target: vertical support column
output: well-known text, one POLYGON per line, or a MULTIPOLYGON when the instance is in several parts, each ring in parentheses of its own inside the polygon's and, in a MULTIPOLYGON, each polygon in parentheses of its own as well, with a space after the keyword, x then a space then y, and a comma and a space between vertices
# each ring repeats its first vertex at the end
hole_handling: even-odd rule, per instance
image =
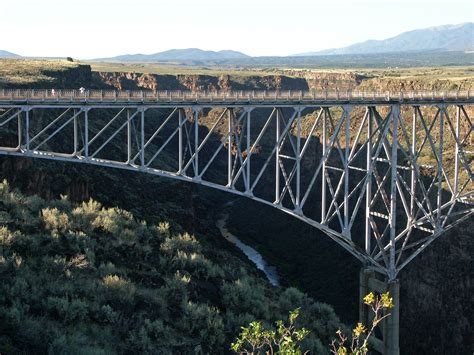
POLYGON ((349 213, 350 215, 349 206, 349 166, 350 144, 350 115, 349 113, 351 109, 349 106, 343 106, 345 118, 345 144, 344 179, 344 232, 346 236, 350 236, 348 228, 349 224, 349 213))
POLYGON ((246 192, 249 193, 251 185, 250 177, 251 167, 251 154, 250 150, 251 148, 250 144, 251 140, 251 109, 247 109, 247 124, 246 141, 246 145, 247 157, 248 157, 246 165, 247 183, 247 187, 246 192))
POLYGON ((279 159, 280 146, 279 142, 280 134, 280 110, 281 109, 277 108, 276 113, 276 135, 275 139, 276 143, 275 144, 277 145, 275 155, 275 203, 279 203, 280 193, 280 168, 279 163, 280 157, 279 159))
POLYGON ((198 153, 199 141, 199 125, 198 121, 199 115, 199 109, 200 108, 197 107, 193 108, 194 112, 194 149, 195 155, 194 153, 195 159, 194 170, 195 174, 195 178, 199 178, 199 161, 198 157, 199 151, 198 153))
POLYGON ((298 106, 297 111, 298 109, 297 118, 297 136, 296 159, 296 165, 297 163, 296 170, 296 209, 297 211, 301 211, 300 205, 301 175, 301 114, 302 108, 298 106))
POLYGON ((389 355, 400 355, 399 342, 399 319, 400 297, 400 286, 398 280, 392 280, 387 283, 387 290, 390 294, 393 299, 394 307, 389 310, 390 314, 391 315, 384 320, 384 327, 383 331, 384 335, 384 354, 389 355))
MULTIPOLYGON (((410 218, 409 223, 412 223, 415 216, 415 206, 416 184, 416 178, 414 162, 413 161, 411 168, 411 181, 410 188, 411 192, 410 205, 410 218)), ((416 121, 417 117, 416 112, 416 107, 413 107, 414 113, 413 111, 412 124, 412 131, 411 154, 414 160, 416 151, 417 138, 416 136, 417 132, 416 121)))
POLYGON ((130 117, 130 109, 127 109, 127 164, 129 164, 131 160, 131 156, 132 154, 131 149, 132 151, 132 133, 130 117))
POLYGON ((18 130, 17 134, 18 138, 18 144, 17 149, 19 150, 21 149, 22 141, 23 130, 22 127, 22 114, 23 110, 21 107, 19 110, 18 108, 17 120, 17 124, 18 130))
POLYGON ((178 151, 178 174, 182 174, 183 162, 183 109, 179 107, 178 112, 178 142, 179 146, 178 151))
POLYGON ((89 157, 89 141, 88 116, 89 108, 85 108, 84 111, 84 154, 86 159, 90 158, 89 157))
POLYGON ((396 208, 397 186, 396 187, 397 179, 397 169, 398 137, 398 124, 400 109, 400 105, 393 105, 391 114, 392 126, 392 146, 390 168, 391 168, 390 201, 390 219, 389 223, 390 229, 390 241, 389 245, 390 249, 389 268, 389 281, 394 280, 396 275, 395 255, 396 249, 396 244, 395 240, 396 236, 396 208))
POLYGON ((322 127, 322 157, 323 161, 322 166, 321 181, 322 179, 321 194, 321 223, 324 224, 326 217, 326 208, 327 210, 326 203, 327 196, 326 175, 326 163, 327 159, 325 157, 327 149, 327 128, 328 108, 323 108, 324 111, 322 127))
POLYGON ((456 117, 455 138, 456 138, 455 143, 455 150, 454 179, 453 190, 454 194, 452 198, 454 199, 457 198, 458 189, 459 171, 459 143, 458 143, 460 139, 460 124, 461 106, 457 106, 456 109, 456 117))
POLYGON ((140 160, 141 168, 144 168, 145 164, 145 109, 143 108, 140 109, 141 115, 141 142, 140 147, 141 145, 140 154, 140 160))
POLYGON ((74 149, 73 154, 76 155, 78 150, 78 118, 77 109, 74 109, 73 129, 73 145, 74 149))
POLYGON ((25 108, 25 146, 28 153, 30 147, 29 146, 30 142, 28 141, 30 140, 29 133, 29 122, 30 116, 29 118, 30 108, 25 108))
POLYGON ((372 195, 372 153, 373 155, 372 148, 373 120, 373 111, 371 107, 368 107, 369 113, 368 111, 367 132, 368 136, 367 145, 366 168, 367 172, 366 204, 365 209, 365 252, 370 255, 371 251, 371 224, 370 226, 372 195))
POLYGON ((230 108, 228 110, 228 143, 227 141, 228 147, 228 173, 227 171, 228 178, 227 187, 231 187, 232 183, 232 140, 233 124, 232 120, 233 110, 234 109, 230 108))
POLYGON ((444 119, 446 112, 446 108, 443 104, 441 107, 440 105, 439 129, 439 137, 438 160, 439 160, 437 181, 438 185, 437 198, 437 213, 436 217, 437 223, 440 227, 441 223, 441 219, 442 213, 441 215, 442 199, 442 190, 443 168, 443 159, 444 137, 444 119))

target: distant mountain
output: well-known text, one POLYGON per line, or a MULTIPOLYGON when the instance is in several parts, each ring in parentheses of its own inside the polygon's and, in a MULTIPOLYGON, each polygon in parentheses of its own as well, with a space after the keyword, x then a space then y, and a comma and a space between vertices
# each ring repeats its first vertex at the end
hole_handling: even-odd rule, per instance
POLYGON ((297 54, 295 56, 334 55, 357 54, 365 54, 395 52, 424 51, 465 51, 474 49, 474 23, 462 23, 464 24, 439 26, 405 32, 397 36, 383 40, 370 40, 345 47, 320 51, 297 54))
POLYGON ((98 60, 105 61, 120 61, 128 62, 132 61, 137 62, 187 62, 220 60, 235 59, 250 58, 247 55, 240 52, 230 50, 214 51, 207 51, 196 48, 191 48, 187 49, 174 49, 149 55, 143 54, 130 54, 118 56, 110 58, 103 58, 98 60))
POLYGON ((0 58, 20 58, 21 56, 7 51, 1 50, 0 51, 0 58))

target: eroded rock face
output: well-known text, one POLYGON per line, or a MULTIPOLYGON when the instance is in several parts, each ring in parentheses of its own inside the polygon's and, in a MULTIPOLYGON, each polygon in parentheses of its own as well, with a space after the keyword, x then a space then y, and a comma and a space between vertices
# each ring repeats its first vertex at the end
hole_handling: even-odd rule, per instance
POLYGON ((371 90, 384 91, 427 91, 436 90, 440 91, 447 90, 468 90, 472 85, 472 81, 466 79, 458 81, 456 84, 446 79, 435 79, 430 81, 424 80, 406 80, 386 78, 372 78, 361 82, 357 89, 371 91, 371 90))
POLYGON ((468 90, 473 83, 467 79, 453 83, 446 79, 420 80, 404 80, 397 78, 381 78, 367 77, 359 74, 351 73, 315 72, 307 70, 285 70, 280 73, 271 75, 221 75, 217 76, 194 74, 180 74, 176 75, 162 74, 148 74, 124 72, 93 72, 89 75, 91 81, 89 87, 104 89, 131 90, 145 89, 150 90, 174 90, 207 91, 254 90, 331 90, 395 91, 402 90, 406 91, 455 90, 468 90))
POLYGON ((285 70, 284 73, 289 76, 299 78, 306 80, 309 89, 314 90, 329 90, 337 88, 341 90, 352 90, 362 83, 367 77, 358 74, 347 72, 338 73, 330 72, 316 72, 308 70, 285 70))
POLYGON ((308 82, 303 78, 298 78, 281 75, 249 76, 239 76, 223 75, 219 76, 201 75, 168 75, 129 73, 120 72, 94 72, 92 76, 92 86, 99 88, 108 88, 120 90, 135 90, 139 89, 158 90, 178 90, 201 91, 218 91, 241 90, 309 90, 308 82))

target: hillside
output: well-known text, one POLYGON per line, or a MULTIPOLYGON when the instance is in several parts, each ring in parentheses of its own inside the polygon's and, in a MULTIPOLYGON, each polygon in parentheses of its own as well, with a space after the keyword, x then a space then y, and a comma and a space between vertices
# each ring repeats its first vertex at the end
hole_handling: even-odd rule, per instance
POLYGON ((0 261, 0 353, 118 353, 141 352, 182 354, 197 353, 226 353, 240 326, 254 319, 261 319, 269 322, 285 316, 289 310, 302 306, 302 325, 314 330, 304 347, 321 355, 340 324, 332 309, 326 305, 317 303, 294 288, 275 289, 249 271, 247 266, 229 253, 206 245, 197 238, 164 221, 154 225, 136 219, 130 212, 117 208, 106 208, 93 200, 74 205, 65 196, 58 200, 46 201, 36 196, 27 197, 16 191, 12 191, 4 180, 0 185, 1 256, 0 261))
POLYGON ((298 54, 298 56, 329 55, 370 54, 379 53, 421 51, 466 51, 474 49, 474 23, 462 23, 464 24, 439 26, 405 32, 394 37, 383 40, 370 40, 348 46, 343 48, 331 49, 315 52, 311 52, 298 54))

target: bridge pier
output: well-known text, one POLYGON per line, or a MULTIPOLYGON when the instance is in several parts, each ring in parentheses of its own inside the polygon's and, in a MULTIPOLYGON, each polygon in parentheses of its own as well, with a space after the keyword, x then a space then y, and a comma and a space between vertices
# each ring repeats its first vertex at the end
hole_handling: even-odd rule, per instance
POLYGON ((370 292, 384 293, 388 291, 393 299, 394 307, 390 309, 390 316, 383 320, 380 325, 380 334, 382 338, 377 337, 377 331, 370 342, 371 347, 378 352, 384 355, 400 355, 399 340, 399 308, 400 304, 399 285, 398 279, 391 281, 381 280, 380 274, 368 269, 363 268, 360 273, 359 306, 359 321, 368 327, 370 327, 373 317, 368 306, 363 302, 363 298, 370 292))

